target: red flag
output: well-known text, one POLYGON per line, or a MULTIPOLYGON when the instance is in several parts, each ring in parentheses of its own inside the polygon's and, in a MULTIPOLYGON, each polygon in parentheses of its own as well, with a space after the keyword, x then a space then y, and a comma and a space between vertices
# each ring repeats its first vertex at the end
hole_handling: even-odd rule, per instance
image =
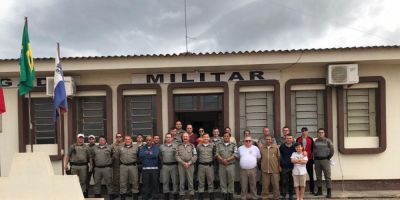
POLYGON ((4 88, 0 87, 0 114, 5 113, 3 112, 7 112, 6 111, 4 96, 3 89, 4 88))

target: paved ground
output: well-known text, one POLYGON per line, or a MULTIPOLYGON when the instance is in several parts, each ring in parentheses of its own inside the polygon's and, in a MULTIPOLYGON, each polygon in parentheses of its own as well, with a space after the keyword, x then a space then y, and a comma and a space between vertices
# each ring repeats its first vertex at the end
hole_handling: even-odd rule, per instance
MULTIPOLYGON (((332 191, 332 199, 380 199, 378 200, 387 199, 400 199, 400 187, 399 190, 391 190, 371 191, 332 191)), ((313 196, 313 195, 306 192, 305 197, 305 199, 326 199, 325 196, 317 196, 319 197, 313 196)), ((235 195, 235 199, 240 199, 240 195, 235 195)), ((128 196, 127 200, 131 200, 133 198, 128 196)), ((95 199, 93 198, 89 198, 93 200, 95 199)), ((104 199, 108 200, 108 197, 104 199)), ((326 194, 325 192, 324 190, 324 194, 326 194)), ((138 198, 141 199, 143 198, 138 198)))

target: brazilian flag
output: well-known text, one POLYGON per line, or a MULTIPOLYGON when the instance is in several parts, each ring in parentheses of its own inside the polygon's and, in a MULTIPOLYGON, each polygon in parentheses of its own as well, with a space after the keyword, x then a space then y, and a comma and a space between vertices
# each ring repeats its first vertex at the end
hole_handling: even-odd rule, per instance
POLYGON ((25 23, 23 32, 22 45, 21 53, 19 62, 20 68, 20 79, 18 87, 19 87, 19 93, 20 95, 24 95, 30 91, 31 91, 33 87, 33 83, 35 79, 35 72, 33 59, 31 46, 28 33, 28 26, 27 19, 25 19, 25 23))

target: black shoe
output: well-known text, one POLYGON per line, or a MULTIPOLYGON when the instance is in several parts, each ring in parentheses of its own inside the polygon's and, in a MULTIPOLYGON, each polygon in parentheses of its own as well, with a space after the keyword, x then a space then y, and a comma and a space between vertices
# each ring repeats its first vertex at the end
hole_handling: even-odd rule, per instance
POLYGON ((201 200, 205 199, 204 198, 204 193, 200 193, 199 191, 198 195, 198 199, 201 200))
POLYGON ((195 200, 195 196, 194 195, 190 195, 189 199, 191 200, 195 200))
POLYGON ((164 193, 164 198, 162 199, 167 200, 171 199, 169 197, 169 193, 164 193))
POLYGON ((95 194, 94 197, 97 198, 101 198, 103 196, 100 194, 95 194))
POLYGON ((322 195, 322 187, 318 187, 318 189, 317 193, 314 194, 314 196, 318 196, 322 195))
POLYGON ((327 194, 326 198, 332 198, 331 192, 331 188, 327 188, 327 194))
POLYGON ((215 200, 215 195, 212 191, 210 194, 209 192, 209 199, 211 200, 215 200))
POLYGON ((120 200, 125 200, 126 198, 126 194, 120 194, 120 200))
POLYGON ((109 200, 114 200, 116 197, 116 195, 112 194, 109 195, 109 200))
POLYGON ((179 200, 179 195, 178 194, 174 194, 174 200, 179 200))
POLYGON ((138 193, 134 193, 132 194, 133 200, 138 200, 139 194, 138 193))
POLYGON ((83 193, 84 197, 84 198, 88 198, 88 193, 86 192, 83 193))

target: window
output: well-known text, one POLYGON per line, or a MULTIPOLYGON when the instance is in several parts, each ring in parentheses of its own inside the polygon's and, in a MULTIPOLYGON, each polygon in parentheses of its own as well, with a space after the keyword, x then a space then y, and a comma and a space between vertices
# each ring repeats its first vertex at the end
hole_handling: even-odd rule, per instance
POLYGON ((188 95, 184 94, 186 95, 174 95, 175 110, 176 112, 183 111, 202 111, 219 110, 223 110, 223 95, 221 94, 192 94, 188 95))
POLYGON ((139 134, 148 135, 152 135, 157 133, 157 126, 156 110, 157 112, 156 103, 156 95, 138 95, 136 96, 124 96, 125 116, 126 123, 125 126, 126 130, 124 132, 129 133, 133 136, 139 134))
POLYGON ((382 77, 360 77, 360 82, 354 85, 341 87, 337 89, 338 107, 338 135, 339 151, 344 154, 365 154, 380 153, 386 151, 386 114, 385 79, 382 77))
POLYGON ((102 136, 106 136, 106 131, 105 127, 107 122, 105 103, 106 97, 102 96, 87 96, 85 97, 81 96, 76 98, 76 111, 77 109, 76 116, 77 132, 83 133, 86 137, 90 135, 94 135, 97 137, 102 136))
POLYGON ((258 139, 262 137, 262 129, 267 126, 269 127, 271 135, 276 138, 279 137, 280 129, 280 90, 279 81, 275 80, 258 80, 254 81, 242 81, 235 83, 235 111, 235 130, 236 140, 243 140, 243 130, 248 129, 250 130, 254 139, 258 139))
POLYGON ((117 89, 117 116, 118 132, 124 134, 129 134, 133 136, 135 140, 137 134, 152 135, 159 135, 163 142, 162 125, 162 119, 161 88, 159 84, 120 84, 117 89))
POLYGON ((295 138, 301 136, 301 127, 307 127, 309 131, 310 137, 316 137, 316 131, 320 128, 325 128, 325 113, 324 90, 295 90, 291 92, 291 127, 296 128, 291 133, 295 134, 295 138))
POLYGON ((56 144, 55 123, 53 117, 54 110, 53 106, 53 102, 51 98, 32 98, 31 101, 32 108, 31 109, 32 122, 34 135, 34 144, 56 144))
POLYGON ((345 136, 348 137, 373 136, 376 136, 376 104, 375 97, 376 99, 375 89, 345 89, 343 97, 344 107, 344 117, 345 121, 344 126, 345 136))
POLYGON ((286 125, 290 127, 292 133, 296 138, 301 136, 301 127, 308 127, 310 137, 317 137, 316 132, 318 128, 324 128, 326 131, 326 136, 333 140, 332 128, 333 124, 332 115, 332 88, 326 85, 326 78, 310 78, 308 79, 291 79, 286 82, 285 87, 285 105, 286 125))
MULTIPOLYGON (((242 133, 246 129, 250 130, 254 138, 261 138, 263 133, 263 128, 268 126, 272 132, 274 125, 274 113, 273 104, 274 92, 268 92, 262 91, 264 92, 240 92, 240 133, 242 133)), ((243 134, 240 135, 240 140, 243 140, 243 134)))

